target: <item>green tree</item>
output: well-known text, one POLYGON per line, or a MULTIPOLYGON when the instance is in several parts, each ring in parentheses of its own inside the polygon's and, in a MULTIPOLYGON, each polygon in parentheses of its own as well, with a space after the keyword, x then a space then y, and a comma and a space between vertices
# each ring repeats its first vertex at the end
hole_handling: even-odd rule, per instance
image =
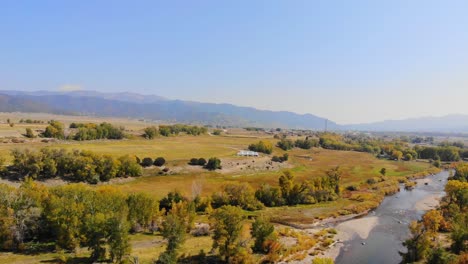
POLYGON ((221 257, 225 262, 230 263, 230 260, 238 254, 242 249, 242 247, 239 242, 239 237, 240 237, 245 217, 241 209, 238 207, 228 205, 220 208, 216 209, 210 217, 213 221, 212 225, 213 231, 213 248, 214 250, 218 249, 221 257))
POLYGON ((163 166, 166 162, 166 161, 163 157, 159 157, 154 160, 154 165, 159 167, 163 166))
POLYGON ((304 192, 307 190, 307 186, 304 184, 298 184, 294 182, 294 176, 290 171, 286 171, 280 176, 279 180, 279 184, 283 198, 288 205, 294 205, 298 204, 302 202, 304 197, 303 196, 304 192))
POLYGON ((152 158, 148 157, 146 157, 141 161, 141 165, 144 167, 148 167, 153 165, 153 161, 152 158))
POLYGON ((64 127, 63 123, 57 121, 51 120, 45 130, 42 134, 43 137, 52 138, 64 139, 64 127))
POLYGON ((152 127, 148 127, 144 129, 144 132, 143 137, 147 139, 152 139, 156 137, 157 135, 158 137, 159 132, 157 128, 154 126, 150 126, 152 127))
POLYGON ((205 166, 206 169, 211 170, 221 169, 222 168, 221 164, 221 160, 219 158, 213 157, 211 158, 210 158, 205 166))
POLYGON ((267 240, 268 239, 273 240, 274 228, 273 224, 270 223, 269 219, 262 215, 258 217, 257 217, 252 225, 252 230, 251 232, 252 236, 255 240, 254 246, 253 247, 254 251, 259 252, 266 253, 265 250, 264 245, 267 240))
POLYGON ((386 175, 386 168, 381 168, 380 173, 383 177, 384 176, 386 175))
POLYGON ((35 136, 31 128, 26 128, 26 130, 25 137, 30 138, 35 138, 35 136))
POLYGON ((190 229, 192 225, 194 217, 194 213, 193 207, 189 206, 185 203, 181 202, 181 203, 174 204, 169 214, 165 218, 162 224, 162 234, 165 239, 167 239, 167 246, 165 252, 160 255, 159 262, 166 264, 177 264, 177 256, 180 249, 186 238, 186 234, 190 229))

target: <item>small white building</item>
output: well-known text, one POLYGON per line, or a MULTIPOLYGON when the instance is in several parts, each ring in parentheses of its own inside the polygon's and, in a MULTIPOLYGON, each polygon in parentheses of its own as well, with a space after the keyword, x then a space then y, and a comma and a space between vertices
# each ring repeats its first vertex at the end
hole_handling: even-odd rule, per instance
POLYGON ((249 156, 258 157, 259 155, 259 153, 254 151, 253 151, 242 150, 238 152, 237 155, 240 156, 249 156))

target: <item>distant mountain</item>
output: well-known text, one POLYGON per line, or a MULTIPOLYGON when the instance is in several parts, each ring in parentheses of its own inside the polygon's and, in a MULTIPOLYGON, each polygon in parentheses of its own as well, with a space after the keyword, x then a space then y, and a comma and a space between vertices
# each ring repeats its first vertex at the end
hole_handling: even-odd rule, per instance
POLYGON ((83 90, 71 91, 67 92, 53 91, 44 91, 46 90, 38 91, 34 91, 30 92, 22 91, 5 90, 0 92, 0 94, 3 94, 15 96, 44 96, 61 95, 65 95, 75 97, 95 97, 105 99, 137 103, 152 103, 167 100, 166 98, 160 96, 154 95, 143 95, 135 93, 126 92, 116 93, 104 93, 95 91, 83 90))
POLYGON ((45 113, 68 114, 72 114, 66 111, 60 110, 45 103, 35 100, 30 100, 26 98, 10 96, 4 94, 0 94, 0 112, 41 112, 45 113))
POLYGON ((431 117, 413 118, 401 120, 388 120, 380 122, 343 126, 344 129, 366 131, 387 131, 410 132, 437 132, 458 133, 463 132, 468 133, 468 115, 448 115, 440 117, 431 117))
MULTIPOLYGON (((255 126, 272 128, 276 127, 306 129, 324 129, 326 119, 309 114, 300 115, 292 112, 259 110, 251 107, 241 107, 229 104, 222 104, 204 103, 166 99, 162 97, 142 95, 131 93, 103 93, 92 91, 57 92, 43 91, 30 92, 8 91, 0 91, 1 95, 13 102, 23 102, 6 108, 2 111, 44 112, 52 113, 63 112, 85 115, 139 118, 174 122, 237 126, 255 126)), ((327 121, 328 129, 340 129, 339 125, 331 121, 327 121)))

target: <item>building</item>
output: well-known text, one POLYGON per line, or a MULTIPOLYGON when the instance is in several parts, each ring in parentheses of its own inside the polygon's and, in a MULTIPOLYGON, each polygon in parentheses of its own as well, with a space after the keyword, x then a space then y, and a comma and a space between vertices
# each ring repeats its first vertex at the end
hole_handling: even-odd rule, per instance
POLYGON ((237 155, 240 156, 249 156, 258 157, 259 155, 259 153, 254 151, 253 151, 242 150, 238 152, 237 155))

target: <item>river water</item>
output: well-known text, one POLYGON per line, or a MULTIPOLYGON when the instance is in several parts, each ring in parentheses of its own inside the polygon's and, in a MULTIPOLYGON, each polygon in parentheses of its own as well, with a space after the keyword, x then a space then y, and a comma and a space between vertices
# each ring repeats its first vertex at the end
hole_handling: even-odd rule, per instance
POLYGON ((416 188, 410 191, 405 190, 403 186, 400 186, 400 191, 394 195, 386 197, 379 207, 374 211, 364 217, 377 217, 377 224, 371 231, 365 240, 356 235, 352 239, 345 242, 335 262, 338 264, 363 264, 367 263, 386 264, 392 264, 401 262, 400 251, 406 252, 405 248, 401 243, 410 236, 409 225, 411 221, 420 219, 425 211, 416 209, 416 204, 424 199, 435 195, 441 198, 444 194, 444 189, 449 173, 448 171, 443 171, 437 174, 418 181, 416 188), (429 182, 427 186, 423 182, 429 182))

